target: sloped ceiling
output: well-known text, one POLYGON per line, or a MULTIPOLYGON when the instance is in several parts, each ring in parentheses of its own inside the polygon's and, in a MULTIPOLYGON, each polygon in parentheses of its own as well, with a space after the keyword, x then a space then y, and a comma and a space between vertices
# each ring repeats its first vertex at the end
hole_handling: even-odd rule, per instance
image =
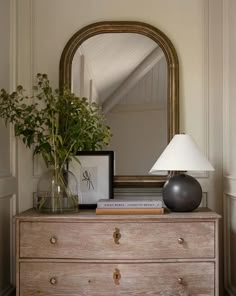
POLYGON ((139 34, 129 33, 111 33, 103 34, 97 35, 85 41, 80 47, 76 54, 77 55, 84 55, 91 77, 98 93, 99 103, 103 103, 132 73, 158 46, 156 43, 147 37, 139 34))

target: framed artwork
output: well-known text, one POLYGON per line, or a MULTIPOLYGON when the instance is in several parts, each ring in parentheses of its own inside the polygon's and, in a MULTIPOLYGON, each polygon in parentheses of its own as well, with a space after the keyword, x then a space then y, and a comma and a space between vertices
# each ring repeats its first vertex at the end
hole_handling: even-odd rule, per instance
POLYGON ((114 163, 114 151, 80 151, 76 157, 77 157, 80 163, 78 163, 74 158, 69 164, 69 170, 76 176, 78 183, 79 208, 96 208, 98 199, 108 199, 113 198, 113 185, 114 163))

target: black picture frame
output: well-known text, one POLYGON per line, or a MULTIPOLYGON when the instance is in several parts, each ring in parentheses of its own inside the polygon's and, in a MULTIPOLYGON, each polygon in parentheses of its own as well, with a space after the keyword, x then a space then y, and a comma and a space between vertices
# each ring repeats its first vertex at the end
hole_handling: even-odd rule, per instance
POLYGON ((93 209, 97 207, 97 201, 100 199, 113 199, 113 188, 114 166, 114 151, 81 151, 77 153, 76 157, 78 157, 79 163, 74 159, 69 163, 69 170, 74 174, 77 179, 78 183, 79 207, 81 209, 93 209))

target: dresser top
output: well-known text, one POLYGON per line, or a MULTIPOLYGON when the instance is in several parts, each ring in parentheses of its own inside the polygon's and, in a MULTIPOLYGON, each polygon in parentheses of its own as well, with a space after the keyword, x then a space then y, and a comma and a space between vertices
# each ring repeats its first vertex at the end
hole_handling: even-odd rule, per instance
POLYGON ((215 220, 221 218, 221 216, 207 208, 199 208, 192 212, 179 213, 175 212, 171 212, 166 209, 164 214, 150 215, 96 215, 95 210, 80 210, 79 212, 58 214, 53 214, 41 213, 32 209, 26 211, 16 215, 16 219, 27 221, 43 221, 59 221, 61 222, 65 220, 68 222, 85 221, 113 221, 135 221, 139 222, 144 221, 153 221, 182 220, 215 220))

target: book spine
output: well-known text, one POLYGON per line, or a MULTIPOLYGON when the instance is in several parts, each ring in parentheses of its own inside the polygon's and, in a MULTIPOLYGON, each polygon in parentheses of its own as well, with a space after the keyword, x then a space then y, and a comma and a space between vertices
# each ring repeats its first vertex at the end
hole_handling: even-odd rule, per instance
POLYGON ((99 215, 130 215, 145 214, 143 215, 149 214, 153 215, 160 214, 164 214, 164 208, 134 208, 126 209, 128 208, 120 209, 116 209, 112 208, 108 209, 101 208, 97 208, 96 210, 96 214, 99 215))
POLYGON ((135 202, 137 203, 131 202, 127 202, 128 201, 124 202, 98 202, 97 204, 97 208, 162 208, 162 202, 135 202))

